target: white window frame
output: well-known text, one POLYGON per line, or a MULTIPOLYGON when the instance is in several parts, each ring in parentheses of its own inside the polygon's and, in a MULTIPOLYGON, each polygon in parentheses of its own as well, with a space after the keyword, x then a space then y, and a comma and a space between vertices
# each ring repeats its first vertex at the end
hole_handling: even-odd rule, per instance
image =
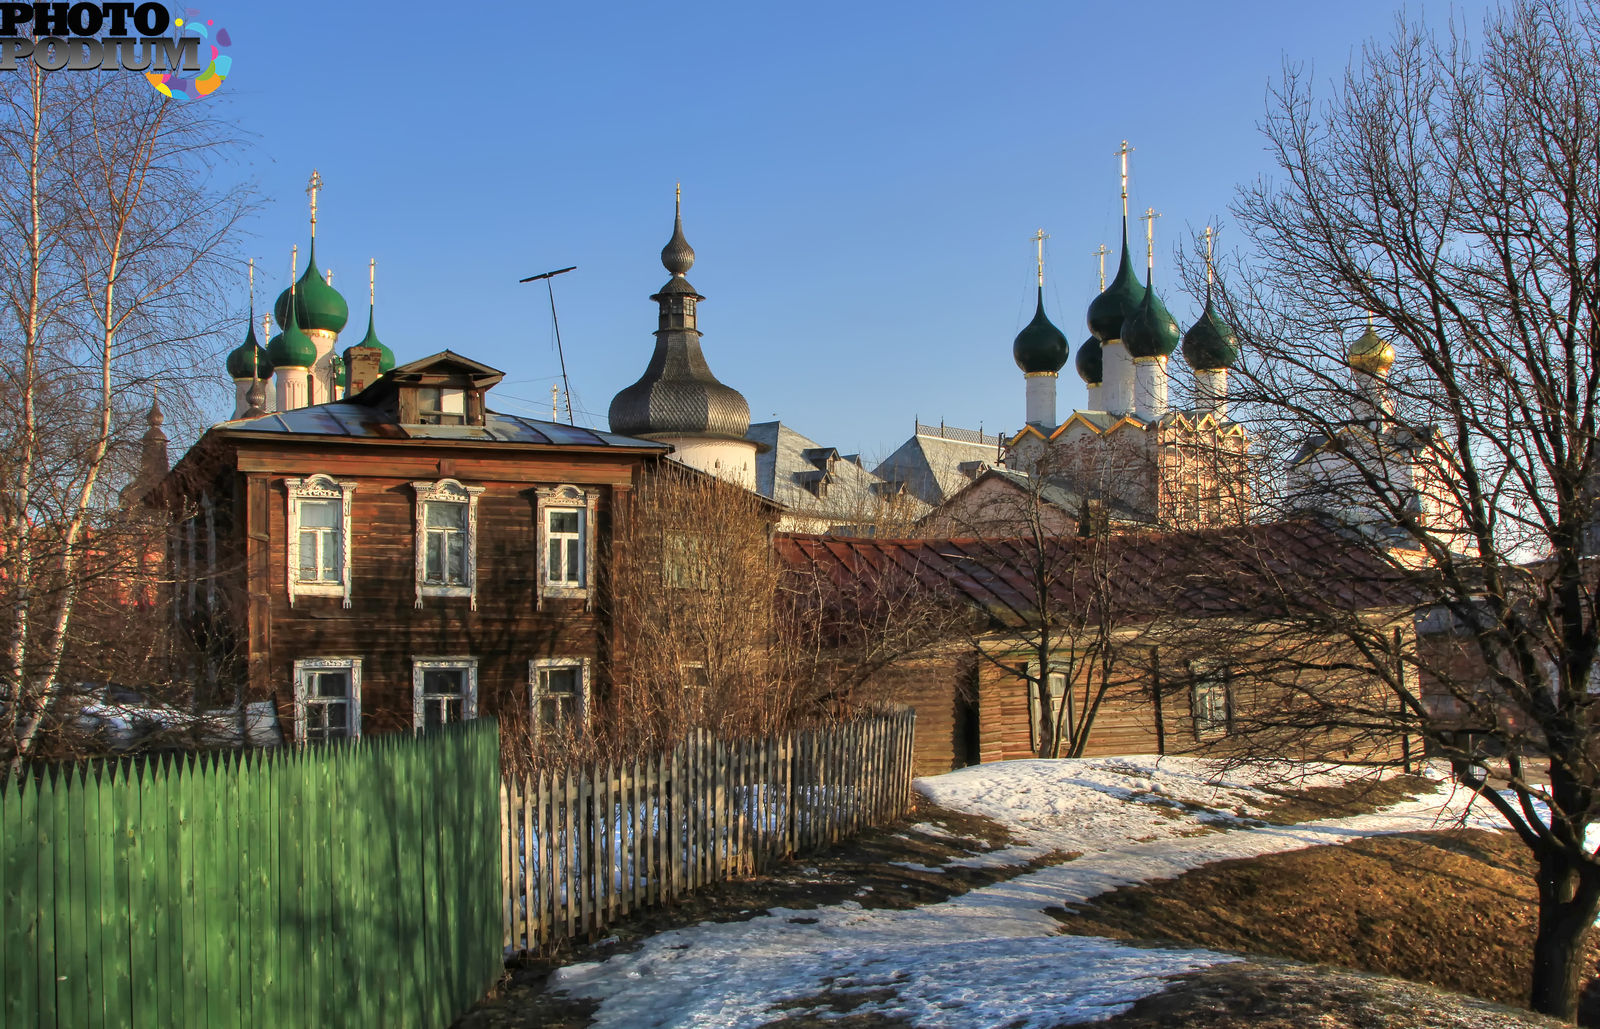
POLYGON ((573 485, 537 489, 538 595, 541 601, 545 597, 592 599, 595 575, 597 494, 585 491, 573 485), (583 580, 580 585, 551 581, 548 554, 550 538, 549 525, 551 512, 577 510, 580 514, 580 531, 583 540, 584 568, 583 580))
POLYGON ((338 480, 321 473, 304 478, 285 478, 287 502, 286 582, 290 606, 294 605, 297 596, 340 596, 344 608, 351 608, 351 537, 353 496, 357 485, 354 481, 338 480), (301 550, 300 544, 301 526, 300 505, 305 500, 337 500, 341 504, 339 582, 307 581, 299 579, 301 550))
POLYGON ((1226 664, 1196 663, 1191 668, 1193 679, 1190 689, 1190 705, 1195 737, 1200 740, 1221 738, 1233 733, 1234 713, 1234 697, 1231 670, 1226 664), (1222 716, 1221 720, 1209 715, 1202 718, 1202 694, 1209 695, 1220 695, 1222 703, 1222 716))
POLYGON ((307 743, 307 709, 311 702, 307 695, 308 673, 335 671, 347 671, 350 676, 350 694, 348 704, 348 714, 349 738, 355 739, 361 736, 361 709, 360 705, 362 670, 362 659, 358 657, 301 658, 294 662, 294 738, 297 743, 307 743))
POLYGON ((434 670, 459 670, 465 672, 463 690, 461 696, 462 706, 461 721, 468 721, 477 718, 478 684, 478 659, 471 657, 413 657, 413 729, 420 732, 425 726, 426 701, 433 695, 424 692, 425 671, 434 670))
MULTIPOLYGON (((1030 749, 1036 754, 1042 737, 1043 723, 1043 712, 1035 682, 1039 675, 1037 662, 1030 661, 1028 665, 1028 678, 1024 680, 1029 713, 1030 749)), ((1067 691, 1067 671, 1053 663, 1044 680, 1052 701, 1053 711, 1058 717, 1067 691), (1056 689, 1059 680, 1060 690, 1056 689)), ((1066 730, 1066 722, 1062 720, 1061 724, 1066 730)))
MULTIPOLYGON (((590 661, 587 657, 577 658, 555 658, 533 659, 529 662, 530 727, 535 736, 542 732, 537 714, 542 694, 542 672, 559 669, 577 669, 579 673, 577 695, 574 700, 576 708, 570 729, 575 734, 581 734, 586 729, 590 704, 590 661)), ((565 731, 570 727, 562 726, 558 730, 565 731)))
POLYGON ((711 542, 705 533, 674 529, 665 531, 662 538, 662 584, 668 589, 709 589, 711 584, 711 542))
POLYGON ((467 487, 457 480, 448 478, 435 481, 413 481, 411 485, 414 491, 415 557, 415 608, 422 609, 424 597, 470 597, 471 609, 476 610, 477 577, 476 558, 478 501, 485 488, 480 486, 467 487), (467 511, 465 532, 464 561, 465 583, 461 585, 447 584, 430 584, 425 582, 427 533, 426 526, 426 505, 431 502, 442 503, 465 503, 467 511))

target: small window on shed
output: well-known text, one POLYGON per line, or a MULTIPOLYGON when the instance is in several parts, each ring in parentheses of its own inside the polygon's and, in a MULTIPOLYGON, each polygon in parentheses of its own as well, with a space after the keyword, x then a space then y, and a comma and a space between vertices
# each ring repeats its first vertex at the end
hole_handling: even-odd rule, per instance
POLYGON ((465 391, 459 388, 437 387, 419 387, 417 391, 418 418, 420 424, 443 425, 461 425, 466 423, 465 391))

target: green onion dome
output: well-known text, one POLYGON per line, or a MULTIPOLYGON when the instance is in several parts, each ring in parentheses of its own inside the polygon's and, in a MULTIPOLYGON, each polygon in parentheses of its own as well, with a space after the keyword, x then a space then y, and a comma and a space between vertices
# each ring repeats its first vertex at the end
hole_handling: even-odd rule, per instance
POLYGON ((1088 327, 1095 337, 1102 342, 1120 338, 1123 323, 1137 308, 1144 297, 1145 287, 1139 283, 1131 259, 1128 246, 1126 222, 1124 218, 1122 250, 1119 267, 1111 283, 1090 303, 1088 311, 1088 327))
POLYGON ((1120 335, 1132 358, 1168 357, 1175 351, 1179 343, 1180 331, 1175 321, 1147 280, 1144 296, 1137 308, 1128 316, 1120 331, 1120 335))
POLYGON ((1192 369, 1198 371, 1208 371, 1231 368, 1237 361, 1239 355, 1237 338, 1233 330, 1216 312, 1208 291, 1206 306, 1201 316, 1184 335, 1182 345, 1184 359, 1192 369))
POLYGON ((268 378, 273 370, 273 366, 266 349, 260 346, 253 325, 254 319, 252 313, 250 326, 245 339, 241 345, 227 355, 226 362, 226 370, 231 379, 239 379, 268 378))
POLYGON ((1394 364, 1396 356, 1393 346, 1376 333, 1370 324, 1364 334, 1351 344, 1347 352, 1348 363, 1353 368, 1371 375, 1386 374, 1394 364))
POLYGON ((1018 367, 1026 373, 1056 373, 1065 364, 1070 351, 1066 338, 1057 327, 1052 324, 1043 310, 1042 285, 1039 289, 1036 311, 1032 319, 1015 337, 1013 345, 1013 358, 1018 367))
POLYGON ((296 314, 299 304, 287 305, 287 319, 283 332, 274 338, 268 348, 268 355, 274 368, 309 368, 315 363, 317 352, 314 342, 300 329, 296 314))
POLYGON ((1075 367, 1079 376, 1086 384, 1095 385, 1103 383, 1103 357, 1101 343, 1095 336, 1090 335, 1079 348, 1075 361, 1075 367))
POLYGON ((379 373, 386 373, 394 368, 397 362, 394 353, 380 341, 375 332, 373 311, 369 308, 369 322, 366 334, 360 342, 344 350, 343 355, 344 368, 340 380, 341 386, 347 390, 349 389, 350 352, 357 347, 377 348, 380 352, 379 373))
POLYGON ((291 295, 295 296, 297 319, 302 330, 318 330, 337 333, 343 330, 348 321, 348 306, 342 295, 324 280, 316 264, 313 237, 305 271, 292 289, 282 292, 274 305, 274 314, 280 324, 288 324, 288 307, 291 295))

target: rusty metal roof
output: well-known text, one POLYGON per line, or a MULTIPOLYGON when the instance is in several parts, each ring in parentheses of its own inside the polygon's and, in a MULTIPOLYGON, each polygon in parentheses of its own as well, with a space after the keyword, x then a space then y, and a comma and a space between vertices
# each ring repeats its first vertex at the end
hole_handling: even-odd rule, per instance
POLYGON ((1298 605, 1348 611, 1391 607, 1418 600, 1405 575, 1367 545, 1320 523, 1298 521, 1181 533, 1132 532, 1101 538, 1053 537, 1038 546, 1028 539, 870 539, 781 534, 775 540, 780 559, 793 571, 820 574, 842 586, 876 581, 901 592, 913 583, 937 597, 978 608, 998 627, 1013 628, 1037 623, 1041 598, 1063 611, 1102 610, 1121 621, 1134 623, 1162 618, 1240 617, 1263 620, 1286 616, 1298 605))

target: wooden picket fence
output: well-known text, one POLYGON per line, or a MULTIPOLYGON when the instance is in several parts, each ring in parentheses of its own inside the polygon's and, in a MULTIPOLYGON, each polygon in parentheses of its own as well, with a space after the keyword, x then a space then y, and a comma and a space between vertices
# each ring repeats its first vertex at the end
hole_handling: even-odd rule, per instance
POLYGON ((495 795, 500 779, 497 725, 484 719, 417 736, 386 736, 337 745, 242 755, 163 758, 54 770, 0 787, 0 1029, 121 1026, 444 1026, 481 996, 502 972, 495 795))
POLYGON ((596 936, 603 927, 633 910, 666 904, 709 883, 764 870, 779 860, 843 839, 863 828, 900 817, 909 807, 914 713, 908 710, 814 730, 725 743, 699 730, 671 751, 620 764, 614 762, 540 774, 536 780, 503 779, 501 789, 504 943, 507 953, 546 952, 567 939, 596 936))

